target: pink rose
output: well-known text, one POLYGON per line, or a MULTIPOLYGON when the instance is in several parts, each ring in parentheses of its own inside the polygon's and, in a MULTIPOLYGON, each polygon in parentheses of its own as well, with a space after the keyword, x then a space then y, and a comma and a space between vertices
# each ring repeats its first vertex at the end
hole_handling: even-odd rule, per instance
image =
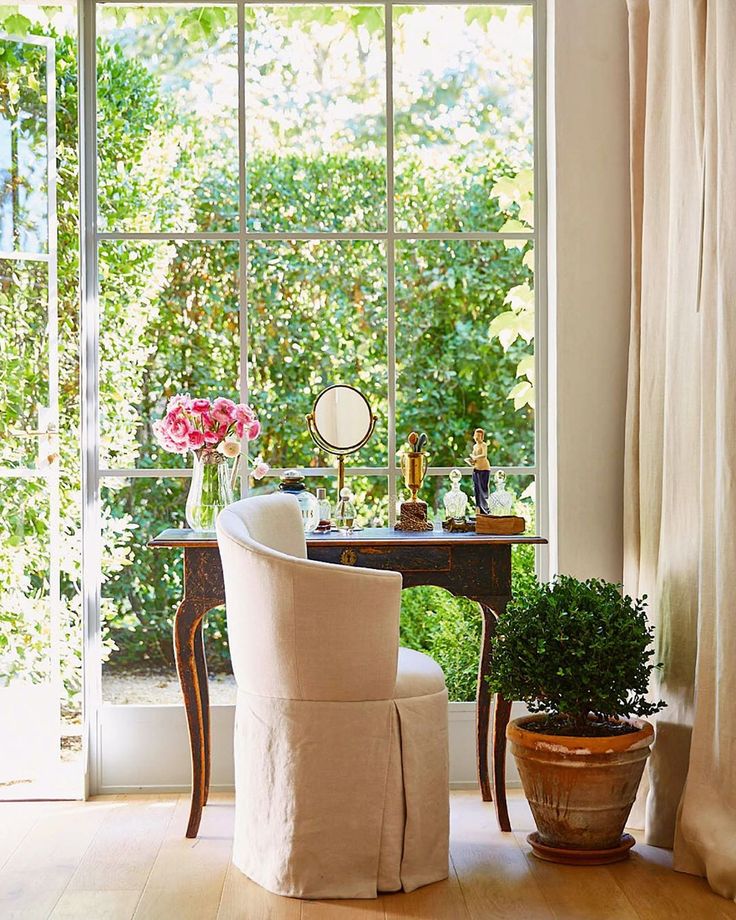
POLYGON ((167 412, 171 412, 178 408, 186 408, 190 401, 188 394, 178 394, 170 398, 167 405, 167 412))
POLYGON ((229 398, 219 397, 214 400, 212 407, 212 418, 220 423, 229 424, 235 419, 235 403, 229 398))
POLYGON ((168 415, 166 419, 159 420, 154 423, 153 428, 154 433, 159 443, 166 451, 180 454, 185 453, 188 449, 188 444, 184 441, 178 441, 172 437, 169 426, 168 415))
POLYGON ((175 413, 171 414, 167 417, 168 424, 167 429, 168 436, 174 441, 178 442, 185 441, 189 435, 192 428, 191 424, 184 414, 180 410, 176 410, 175 413))
POLYGON ((208 399, 201 398, 191 399, 188 410, 197 414, 201 414, 209 411, 210 407, 210 403, 208 399))
POLYGON ((270 468, 269 464, 258 458, 255 462, 251 474, 255 480, 260 480, 267 474, 270 468))
POLYGON ((256 419, 255 413, 253 411, 247 404, 239 404, 234 406, 234 417, 236 421, 244 424, 248 424, 256 419))
MULTIPOLYGON (((190 450, 198 450, 204 447, 218 446, 219 450, 227 440, 227 456, 235 456, 240 447, 235 437, 252 441, 260 435, 261 427, 253 409, 247 403, 237 403, 227 397, 217 397, 213 401, 203 398, 192 398, 187 394, 177 394, 168 399, 166 415, 152 424, 152 430, 161 447, 170 452, 183 454, 190 450)), ((270 468, 258 458, 255 463, 256 477, 261 478, 270 468)))

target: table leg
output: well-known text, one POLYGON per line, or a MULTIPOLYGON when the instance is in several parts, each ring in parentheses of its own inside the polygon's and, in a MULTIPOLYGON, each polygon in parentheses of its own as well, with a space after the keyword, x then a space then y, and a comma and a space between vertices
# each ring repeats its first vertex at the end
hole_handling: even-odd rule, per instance
POLYGON ((206 681, 206 668, 202 643, 201 625, 203 617, 212 604, 204 599, 189 600, 185 597, 176 612, 174 626, 174 640, 178 674, 186 712, 190 739, 192 770, 192 792, 190 813, 186 837, 193 838, 197 836, 203 806, 207 797, 207 763, 209 759, 208 713, 205 717, 204 706, 207 694, 206 681))
POLYGON ((494 801, 498 824, 502 831, 510 831, 505 782, 506 740, 505 730, 510 717, 511 703, 498 695, 494 696, 492 745, 493 749, 493 788, 489 776, 488 747, 492 696, 488 684, 491 660, 491 641, 495 632, 496 620, 505 610, 506 600, 496 600, 493 607, 479 599, 483 617, 483 625, 479 666, 477 698, 477 764, 479 781, 483 802, 494 801))
POLYGON ((207 805, 210 782, 211 760, 209 695, 207 666, 203 632, 203 621, 200 621, 195 637, 194 651, 202 706, 202 712, 204 743, 204 797, 203 804, 207 805))
POLYGON ((477 690, 476 735, 477 770, 483 802, 489 802, 493 800, 489 775, 488 752, 488 742, 491 701, 491 694, 487 680, 490 662, 491 640, 495 623, 495 619, 492 609, 485 604, 480 603, 483 619, 477 690))
POLYGON ((506 730, 510 717, 512 703, 497 693, 495 697, 493 728, 493 767, 496 814, 500 829, 507 832, 511 831, 506 794, 506 730))

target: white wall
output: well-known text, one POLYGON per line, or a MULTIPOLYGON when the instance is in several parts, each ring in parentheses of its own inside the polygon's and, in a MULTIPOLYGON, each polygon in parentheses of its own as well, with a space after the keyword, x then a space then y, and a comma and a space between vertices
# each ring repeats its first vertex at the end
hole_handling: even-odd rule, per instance
POLYGON ((550 525, 551 549, 550 569, 582 577, 597 576, 620 582, 622 573, 623 455, 630 274, 629 263, 628 80, 627 17, 625 0, 548 0, 548 100, 550 367, 550 453, 552 508, 550 525))
MULTIPOLYGON (((137 792, 188 792, 191 786, 189 745, 184 707, 180 705, 108 705, 101 708, 101 748, 105 753, 96 791, 103 794, 137 792)), ((475 703, 451 703, 449 707, 450 783, 453 788, 477 788, 475 741, 475 703)), ((234 781, 233 750, 234 705, 212 705, 210 709, 212 733, 212 791, 232 790, 234 781)), ((512 764, 509 785, 518 785, 518 776, 512 764)))

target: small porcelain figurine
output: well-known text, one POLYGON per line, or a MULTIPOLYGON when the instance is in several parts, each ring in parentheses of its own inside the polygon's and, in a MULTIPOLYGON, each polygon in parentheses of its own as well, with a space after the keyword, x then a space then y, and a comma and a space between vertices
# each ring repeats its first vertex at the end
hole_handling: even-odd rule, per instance
POLYGON ((476 428, 473 435, 474 445, 470 457, 465 459, 467 464, 473 467, 473 480, 475 496, 475 502, 478 513, 489 515, 489 494, 490 464, 487 457, 487 446, 484 439, 485 434, 483 429, 476 428))

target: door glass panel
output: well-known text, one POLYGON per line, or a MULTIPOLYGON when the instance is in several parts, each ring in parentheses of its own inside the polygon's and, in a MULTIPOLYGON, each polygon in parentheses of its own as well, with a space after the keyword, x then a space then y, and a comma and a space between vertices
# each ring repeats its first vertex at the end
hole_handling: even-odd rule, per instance
POLYGON ((0 761, 0 799, 9 791, 17 795, 28 794, 47 784, 61 763, 60 732, 60 631, 55 564, 51 547, 54 527, 58 526, 52 510, 53 498, 43 478, 26 480, 15 477, 1 477, 0 486, 0 733, 5 740, 0 761))
POLYGON ((0 248, 3 252, 18 251, 29 253, 41 253, 47 250, 48 144, 47 53, 45 46, 0 39, 0 248))
POLYGON ((0 381, 0 425, 4 434, 0 439, 0 466, 39 468, 49 465, 49 457, 57 451, 50 438, 39 435, 53 420, 50 415, 49 383, 48 292, 48 263, 0 258, 0 365, 4 369, 0 381))

